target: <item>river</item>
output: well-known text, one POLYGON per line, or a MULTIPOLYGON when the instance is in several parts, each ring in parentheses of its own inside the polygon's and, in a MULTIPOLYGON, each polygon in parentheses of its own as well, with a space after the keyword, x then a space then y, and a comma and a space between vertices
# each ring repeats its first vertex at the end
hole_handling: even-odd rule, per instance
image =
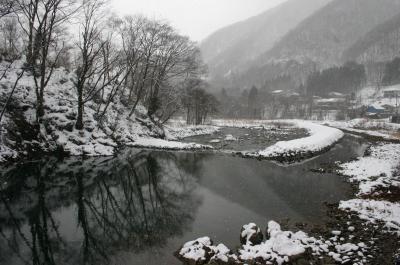
MULTIPOLYGON (((242 158, 218 152, 177 152, 131 149, 126 149, 117 156, 110 158, 92 158, 84 160, 70 158, 62 160, 52 157, 46 157, 36 161, 23 162, 7 167, 0 168, 1 186, 0 217, 0 264, 109 264, 162 265, 180 264, 173 254, 184 242, 202 236, 209 236, 216 242, 223 242, 232 249, 239 244, 239 230, 244 223, 255 222, 264 228, 269 220, 308 223, 322 226, 327 220, 325 202, 332 203, 351 197, 351 187, 335 174, 312 172, 323 164, 332 164, 336 161, 347 161, 363 154, 367 146, 363 139, 347 136, 328 152, 299 164, 288 165, 242 158)), ((213 137, 208 136, 198 136, 190 139, 200 142, 213 137)), ((247 134, 241 128, 240 134, 247 134)))

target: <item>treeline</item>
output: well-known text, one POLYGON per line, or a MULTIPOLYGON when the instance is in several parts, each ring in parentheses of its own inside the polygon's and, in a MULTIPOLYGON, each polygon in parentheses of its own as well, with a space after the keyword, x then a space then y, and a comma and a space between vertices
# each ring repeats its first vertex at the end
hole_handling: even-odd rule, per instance
POLYGON ((385 64, 385 69, 382 78, 382 84, 387 86, 391 85, 400 84, 400 58, 398 57, 397 57, 390 61, 385 64))
POLYGON ((31 74, 36 96, 36 122, 40 124, 45 113, 45 92, 56 68, 63 67, 75 74, 73 85, 77 95, 75 128, 79 130, 84 128, 84 109, 91 101, 99 104, 96 117, 100 122, 104 117, 111 103, 118 99, 127 111, 127 120, 133 115, 139 104, 146 107, 148 116, 157 123, 164 123, 176 113, 186 110, 188 116, 197 111, 201 112, 196 119, 189 118, 188 121, 195 123, 203 122, 207 116, 215 110, 216 100, 205 92, 204 87, 195 86, 191 84, 203 82, 205 70, 197 45, 188 38, 181 35, 167 23, 139 16, 119 17, 107 14, 108 8, 106 1, 100 0, 0 0, 0 13, 1 34, 4 42, 0 43, 1 59, 8 61, 19 59, 25 60, 24 71, 31 74), (201 104, 192 104, 187 102, 197 102, 199 92, 207 96, 201 98, 201 104), (74 24, 73 29, 67 27, 74 24))
POLYGON ((206 92, 207 83, 202 80, 198 79, 196 80, 188 80, 187 88, 183 96, 183 105, 186 111, 186 120, 187 124, 193 124, 197 125, 205 123, 210 114, 218 112, 219 101, 217 99, 213 94, 206 92))
POLYGON ((367 78, 365 69, 364 65, 355 63, 353 62, 349 62, 342 66, 329 68, 325 70, 315 72, 310 74, 303 89, 305 94, 308 95, 326 96, 331 92, 338 92, 348 94, 350 94, 358 90, 364 86, 367 78))

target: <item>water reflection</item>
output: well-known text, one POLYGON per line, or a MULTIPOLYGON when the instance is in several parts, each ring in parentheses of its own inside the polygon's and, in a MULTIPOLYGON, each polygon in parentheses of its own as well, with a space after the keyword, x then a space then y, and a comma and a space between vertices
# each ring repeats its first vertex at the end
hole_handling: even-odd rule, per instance
POLYGON ((200 198, 194 195, 195 179, 176 163, 176 157, 171 153, 166 153, 154 155, 150 152, 128 152, 123 158, 82 161, 69 160, 61 162, 54 159, 38 161, 19 165, 12 169, 4 170, 1 177, 3 181, 0 210, 1 238, 0 244, 1 250, 0 263, 10 264, 109 264, 109 258, 117 251, 129 250, 139 252, 150 246, 163 246, 170 236, 180 234, 189 225, 193 218, 193 214, 200 203, 200 198))
POLYGON ((284 166, 267 161, 260 161, 219 154, 131 150, 112 158, 100 158, 84 160, 72 159, 61 161, 50 158, 0 169, 0 264, 107 264, 164 265, 179 264, 172 254, 183 242, 206 235, 211 236, 215 242, 224 242, 232 249, 238 244, 238 232, 244 223, 253 222, 265 226, 268 220, 280 220, 290 218, 293 222, 324 223, 327 217, 323 202, 337 202, 350 196, 349 186, 336 175, 312 173, 310 169, 319 167, 321 163, 333 163, 338 160, 344 161, 362 154, 366 147, 364 140, 347 137, 329 152, 300 164, 284 166))

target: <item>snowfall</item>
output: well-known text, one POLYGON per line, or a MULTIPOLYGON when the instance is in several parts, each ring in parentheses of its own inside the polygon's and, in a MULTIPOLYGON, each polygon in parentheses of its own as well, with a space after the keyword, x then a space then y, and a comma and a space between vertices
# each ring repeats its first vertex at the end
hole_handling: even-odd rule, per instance
MULTIPOLYGON (((29 73, 25 73, 20 81, 12 98, 12 109, 7 111, 2 122, 2 131, 0 145, 0 162, 9 158, 22 157, 27 154, 26 150, 35 148, 50 153, 61 149, 70 155, 79 156, 112 156, 118 148, 126 146, 175 150, 208 150, 213 148, 212 146, 193 143, 184 143, 178 140, 187 137, 214 133, 224 126, 245 126, 249 127, 262 126, 271 129, 278 123, 287 123, 294 127, 303 128, 309 132, 310 136, 292 141, 280 142, 256 153, 244 152, 247 156, 259 156, 267 158, 278 156, 287 156, 318 152, 332 145, 342 137, 343 133, 339 130, 305 121, 236 121, 218 120, 212 121, 211 125, 201 126, 185 126, 182 121, 175 122, 171 121, 167 126, 159 126, 148 117, 143 106, 138 106, 133 116, 129 117, 129 109, 123 106, 121 95, 115 96, 101 120, 97 119, 104 107, 93 99, 87 102, 84 109, 84 130, 79 131, 74 128, 76 120, 77 98, 73 83, 75 75, 61 68, 55 70, 44 93, 45 104, 45 114, 43 118, 37 139, 28 140, 18 134, 22 127, 15 120, 15 116, 22 117, 27 127, 35 125, 35 93, 33 78, 29 73)), ((22 65, 22 61, 16 61, 0 82, 0 97, 5 100, 9 95, 22 65)), ((231 135, 227 135, 224 141, 236 141, 237 139, 231 135)), ((3 61, 0 65, 3 71, 9 65, 3 61)), ((111 89, 106 89, 105 98, 109 95, 111 89)))
MULTIPOLYGON (((96 114, 103 106, 91 100, 86 104, 84 113, 85 129, 80 131, 74 129, 77 99, 73 84, 74 74, 58 68, 54 73, 45 92, 45 114, 38 139, 29 141, 19 138, 18 133, 11 137, 7 136, 18 130, 18 125, 13 119, 12 114, 23 118, 25 123, 31 125, 35 123, 35 95, 32 75, 25 74, 20 81, 13 97, 13 111, 7 111, 2 123, 2 133, 0 137, 0 161, 25 155, 28 146, 38 146, 45 151, 52 152, 61 147, 71 155, 102 156, 114 155, 118 147, 128 146, 174 150, 211 150, 212 146, 193 143, 184 143, 178 140, 191 136, 216 133, 221 127, 241 127, 245 128, 260 127, 268 129, 283 125, 304 129, 309 133, 306 137, 288 141, 282 141, 268 147, 263 147, 258 151, 243 151, 243 155, 260 158, 273 159, 277 157, 284 157, 288 158, 320 153, 326 151, 344 136, 343 130, 377 136, 385 140, 398 141, 396 134, 400 125, 389 124, 387 120, 373 121, 362 119, 345 122, 325 122, 324 124, 300 120, 265 121, 233 120, 213 120, 208 126, 187 126, 180 122, 171 121, 167 126, 161 127, 149 119, 143 106, 139 106, 133 116, 128 118, 129 110, 121 104, 122 100, 115 96, 101 122, 96 119, 96 114)), ((400 188, 400 144, 387 142, 371 146, 366 155, 355 160, 339 165, 338 173, 359 187, 355 199, 339 202, 339 209, 356 214, 365 222, 383 225, 387 232, 400 236, 400 203, 376 199, 383 192, 390 192, 391 187, 400 188)), ((346 242, 337 239, 339 232, 327 239, 310 237, 304 232, 283 231, 278 223, 271 221, 268 225, 267 239, 258 245, 245 244, 235 254, 222 244, 216 246, 206 237, 186 243, 179 252, 180 257, 195 260, 210 258, 212 259, 244 261, 260 258, 266 261, 283 264, 291 258, 309 250, 316 255, 329 255, 340 263, 350 259, 356 264, 364 264, 366 260, 365 253, 368 249, 363 242, 346 242)), ((18 73, 22 62, 15 62, 12 68, 0 82, 0 99, 7 99, 18 73)), ((226 135, 224 141, 237 141, 232 135, 226 135)), ((8 67, 2 62, 0 68, 8 67)))
MULTIPOLYGON (((278 143, 254 154, 254 156, 263 156, 267 157, 294 154, 298 152, 318 152, 327 148, 339 140, 344 135, 339 128, 352 132, 351 128, 367 135, 377 135, 377 127, 381 130, 380 135, 381 139, 390 141, 377 142, 369 147, 365 155, 352 161, 336 165, 340 168, 336 172, 356 186, 358 190, 354 199, 339 202, 339 209, 357 216, 367 224, 378 225, 383 228, 383 232, 389 233, 400 237, 400 203, 395 201, 387 201, 379 197, 384 193, 390 193, 391 188, 400 188, 400 144, 394 143, 395 135, 400 126, 390 123, 386 120, 372 120, 359 119, 346 122, 329 122, 329 127, 305 121, 283 121, 294 126, 306 129, 310 135, 304 138, 278 143)), ((333 236, 329 238, 314 238, 301 231, 296 232, 282 231, 280 225, 271 220, 268 225, 266 240, 258 244, 247 243, 243 245, 235 252, 230 250, 223 244, 213 245, 209 238, 205 237, 186 243, 179 251, 178 257, 182 260, 200 260, 209 262, 213 260, 240 264, 262 259, 265 264, 284 264, 304 253, 311 251, 312 255, 330 256, 339 263, 364 264, 368 263, 368 243, 351 241, 347 242, 345 238, 341 237, 341 231, 332 231, 333 236)), ((271 123, 265 121, 239 122, 217 120, 212 125, 239 127, 267 126, 271 123)), ((355 227, 348 223, 348 231, 355 231, 355 227)), ((255 224, 244 225, 244 232, 249 227, 255 224)))

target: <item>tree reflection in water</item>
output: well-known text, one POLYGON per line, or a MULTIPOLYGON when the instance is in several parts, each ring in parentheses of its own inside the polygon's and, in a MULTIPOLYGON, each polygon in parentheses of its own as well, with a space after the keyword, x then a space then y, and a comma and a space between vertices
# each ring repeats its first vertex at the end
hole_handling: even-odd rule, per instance
MULTIPOLYGON (((131 150, 116 158, 111 159, 105 158, 80 161, 76 160, 59 161, 50 158, 6 168, 0 169, 1 178, 0 225, 0 264, 106 264, 113 255, 120 251, 140 252, 151 246, 162 247, 170 237, 181 234, 192 222, 194 213, 200 204, 200 198, 193 193, 197 182, 190 173, 196 166, 183 167, 187 163, 181 163, 174 153, 131 150)), ((185 156, 190 161, 200 161, 185 156)), ((195 154, 186 154, 186 156, 195 156, 195 154)))

